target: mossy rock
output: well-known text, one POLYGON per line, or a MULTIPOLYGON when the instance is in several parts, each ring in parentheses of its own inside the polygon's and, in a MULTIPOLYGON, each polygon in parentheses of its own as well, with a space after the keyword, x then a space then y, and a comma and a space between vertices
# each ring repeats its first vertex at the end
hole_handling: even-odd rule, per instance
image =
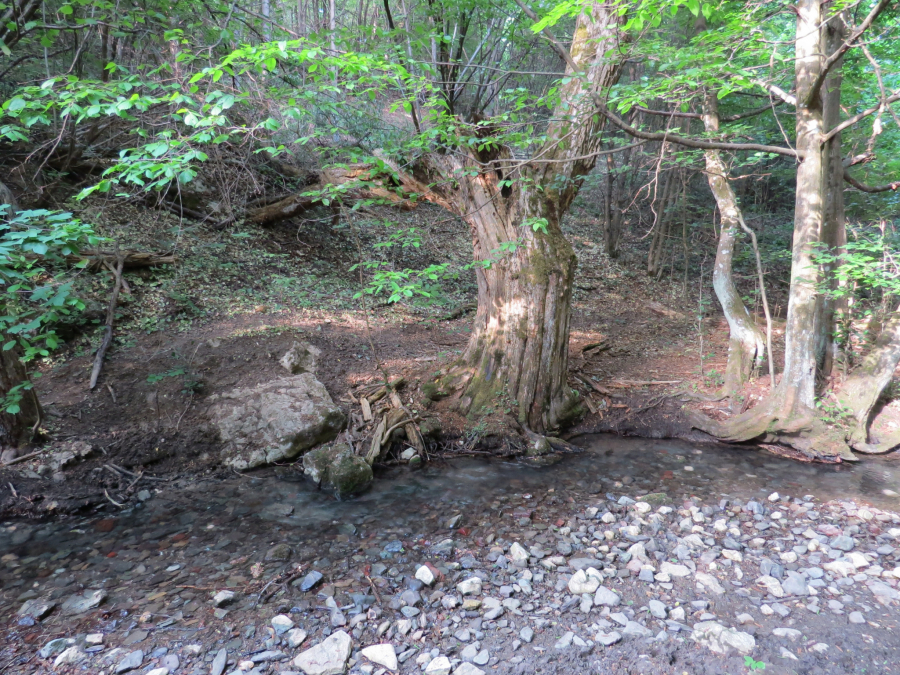
POLYGON ((655 506, 664 505, 669 503, 672 501, 666 493, 650 493, 640 498, 639 500, 655 506))
POLYGON ((330 491, 339 499, 344 499, 360 493, 367 489, 373 481, 373 471, 364 459, 356 455, 347 443, 340 442, 319 447, 307 453, 303 458, 303 466, 305 474, 322 489, 330 491))

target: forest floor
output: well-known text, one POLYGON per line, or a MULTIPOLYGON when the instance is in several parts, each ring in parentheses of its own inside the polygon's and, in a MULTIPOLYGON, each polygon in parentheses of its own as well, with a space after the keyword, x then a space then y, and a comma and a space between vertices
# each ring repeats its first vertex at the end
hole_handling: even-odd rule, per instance
MULTIPOLYGON (((414 412, 438 418, 443 433, 430 454, 455 455, 486 451, 501 455, 518 451, 506 441, 509 412, 498 407, 474 422, 453 412, 452 399, 434 403, 422 394, 422 385, 461 354, 469 336, 474 305, 474 274, 465 268, 472 255, 466 226, 428 204, 406 213, 385 209, 358 214, 336 228, 329 217, 280 224, 266 229, 235 226, 223 231, 183 222, 171 214, 129 206, 106 209, 97 204, 81 216, 96 223, 100 233, 126 248, 178 254, 178 265, 126 273, 131 293, 123 295, 116 321, 116 337, 95 391, 87 385, 99 333, 91 324, 61 327, 68 345, 42 368, 36 387, 46 413, 43 445, 29 451, 44 451, 29 461, 1 469, 0 513, 33 516, 67 512, 130 499, 153 477, 228 475, 220 462, 219 441, 206 416, 211 397, 238 387, 250 387, 285 374, 279 360, 295 341, 307 341, 322 351, 316 375, 345 413, 360 414, 351 392, 388 376, 406 379, 403 395, 414 412), (418 269, 448 261, 452 272, 429 300, 388 304, 383 296, 354 297, 360 289, 359 262, 387 261, 395 270, 418 269), (87 444, 92 451, 59 467, 58 452, 72 451, 73 443, 87 444), (133 482, 109 466, 146 476, 133 482)), ((709 282, 686 284, 674 264, 658 281, 643 273, 643 242, 626 242, 621 258, 610 260, 603 251, 600 229, 589 201, 580 202, 564 226, 579 259, 572 307, 569 384, 583 393, 592 411, 567 436, 591 432, 711 441, 684 422, 678 392, 714 393, 721 383, 727 357, 727 327, 710 296, 709 282)), ((85 274, 78 280, 88 300, 88 315, 97 324, 111 286, 110 274, 85 274)), ((764 374, 750 382, 735 403, 745 409, 766 393, 769 377, 764 374)), ((726 402, 690 403, 713 417, 731 413, 726 402)), ((878 424, 897 425, 900 405, 890 404, 878 424)), ((784 320, 776 318, 775 327, 776 351, 784 320)), ((771 300, 777 316, 784 313, 777 294, 771 300)))
MULTIPOLYGON (((94 214, 102 232, 128 248, 178 253, 179 265, 126 274, 131 288, 117 317, 117 336, 95 391, 87 387, 98 332, 90 326, 71 326, 66 349, 44 367, 36 385, 47 415, 38 456, 0 470, 3 522, 0 528, 0 603, 6 623, 0 671, 14 673, 265 674, 311 672, 307 649, 345 643, 328 672, 381 673, 379 662, 403 673, 620 673, 714 675, 750 672, 753 664, 775 673, 895 673, 900 666, 896 649, 899 517, 894 510, 832 500, 844 493, 784 497, 782 461, 757 453, 668 441, 643 441, 631 465, 602 467, 619 453, 574 455, 559 466, 581 468, 578 478, 485 458, 516 452, 505 440, 502 408, 473 423, 453 413, 450 400, 432 403, 420 387, 464 350, 471 326, 475 281, 467 270, 447 282, 437 302, 388 304, 380 297, 357 300, 359 260, 387 260, 400 270, 449 261, 461 269, 470 257, 470 239, 462 224, 425 205, 408 214, 380 213, 417 229, 418 245, 375 248, 394 231, 373 226, 335 228, 326 220, 259 230, 186 228, 170 215, 128 208, 94 214), (414 412, 439 418, 443 432, 423 470, 412 470, 389 457, 369 494, 339 503, 310 487, 290 465, 241 474, 222 467, 219 442, 206 417, 210 396, 285 375, 279 359, 296 340, 322 349, 316 374, 345 413, 359 414, 351 393, 387 374, 406 378, 402 395, 414 412), (572 576, 591 567, 608 592, 584 594, 572 576), (743 467, 726 486, 717 472, 743 467), (436 579, 426 585, 417 573, 424 563, 436 579), (653 501, 650 512, 630 499, 653 501), (768 502, 773 485, 783 492, 768 502)), ((567 437, 593 432, 709 442, 683 422, 678 391, 714 392, 721 385, 728 330, 710 299, 708 285, 685 288, 679 271, 655 281, 643 274, 642 242, 629 242, 618 261, 604 256, 596 219, 583 204, 565 224, 579 260, 572 310, 569 383, 588 397, 594 410, 567 437)), ((83 276, 97 318, 110 289, 108 275, 83 276)), ((742 392, 742 407, 765 393, 769 378, 763 375, 742 392)), ((821 481, 811 473, 784 486, 797 495, 821 481)), ((691 404, 715 416, 729 413, 722 402, 691 404)), ((898 487, 888 481, 874 492, 896 497, 898 487)))

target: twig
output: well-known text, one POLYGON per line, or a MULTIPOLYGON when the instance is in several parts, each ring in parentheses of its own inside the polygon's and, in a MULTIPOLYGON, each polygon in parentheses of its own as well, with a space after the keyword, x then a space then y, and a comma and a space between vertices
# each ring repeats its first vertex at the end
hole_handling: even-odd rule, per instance
POLYGON ((113 323, 119 294, 121 290, 123 279, 122 275, 124 264, 124 257, 117 249, 117 263, 115 271, 115 284, 110 299, 104 331, 104 336, 96 354, 90 381, 90 389, 93 390, 96 386, 100 373, 105 355, 112 341, 113 333, 113 323))
POLYGON ((12 483, 8 481, 8 485, 11 491, 13 498, 18 498, 18 495, 12 483))
POLYGON ((738 214, 738 219, 742 228, 750 237, 755 254, 760 292, 760 296, 766 320, 766 339, 768 367, 770 376, 770 390, 774 390, 775 386, 775 378, 773 354, 772 341, 772 321, 765 288, 763 271, 759 249, 755 232, 747 226, 739 209, 738 214))
POLYGON ((365 577, 370 584, 372 588, 374 594, 379 605, 381 605, 382 601, 375 585, 373 581, 369 575, 365 575, 365 577))
POLYGON ((124 504, 117 502, 111 498, 107 490, 108 489, 104 489, 104 494, 106 497, 110 502, 118 507, 123 508, 124 504))
POLYGON ((117 403, 117 399, 114 391, 111 385, 107 383, 106 386, 109 392, 114 403, 117 403))

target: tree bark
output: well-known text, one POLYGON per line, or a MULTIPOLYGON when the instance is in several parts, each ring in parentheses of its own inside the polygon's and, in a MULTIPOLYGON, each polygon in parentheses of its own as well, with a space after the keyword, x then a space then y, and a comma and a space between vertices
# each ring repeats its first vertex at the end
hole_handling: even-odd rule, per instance
MULTIPOLYGON (((10 447, 15 448, 29 441, 32 436, 32 430, 39 422, 41 418, 41 409, 34 389, 24 391, 22 399, 19 404, 20 408, 18 413, 12 414, 5 412, 5 405, 0 411, 0 447, 10 447)), ((28 379, 24 364, 20 359, 20 350, 16 347, 12 349, 0 351, 0 400, 4 400, 13 387, 21 384, 28 379)))
MULTIPOLYGON (((835 256, 842 253, 847 240, 843 197, 844 171, 841 150, 841 135, 839 131, 826 142, 827 178, 825 212, 821 240, 835 256)), ((846 300, 837 300, 827 292, 819 296, 817 325, 818 329, 816 351, 819 374, 824 379, 831 375, 838 350, 837 337, 838 317, 846 312, 846 300)), ((840 57, 830 71, 823 88, 824 102, 823 106, 824 128, 826 132, 834 128, 840 123, 842 74, 843 57, 840 57)), ((831 55, 839 49, 844 40, 843 17, 839 15, 832 18, 825 27, 826 54, 831 55)), ((828 267, 824 267, 821 272, 831 291, 837 290, 837 281, 828 267)))
MULTIPOLYGON (((729 327, 730 335, 728 356, 723 393, 730 397, 735 396, 749 378, 754 367, 760 366, 765 354, 765 340, 762 332, 753 320, 734 284, 733 277, 733 258, 739 232, 741 215, 735 194, 727 178, 727 169, 718 150, 706 150, 704 154, 707 178, 721 215, 720 234, 713 272, 713 286, 729 327)), ((703 122, 708 133, 717 134, 720 129, 716 93, 708 93, 704 99, 703 122)))
MULTIPOLYGON (((537 452, 548 447, 542 435, 569 422, 581 411, 577 393, 567 384, 570 298, 576 262, 573 250, 561 232, 560 221, 580 188, 583 177, 594 167, 601 144, 601 121, 592 97, 603 94, 618 78, 621 60, 608 57, 618 45, 617 14, 607 6, 591 5, 578 17, 569 55, 580 73, 567 66, 568 81, 559 88, 560 102, 547 129, 547 141, 536 154, 542 161, 519 163, 508 148, 493 146, 478 153, 457 147, 453 153, 424 155, 414 167, 415 179, 425 187, 419 194, 459 214, 472 228, 478 290, 478 308, 470 341, 462 358, 447 371, 445 383, 459 391, 458 406, 466 414, 478 414, 510 405, 537 452), (515 250, 501 253, 501 244, 515 243, 515 250), (512 185, 500 184, 506 178, 514 180, 512 185)), ((489 132, 483 125, 472 130, 475 134, 489 132)))
POLYGON ((867 354, 860 365, 845 382, 838 393, 838 400, 843 407, 851 411, 853 418, 853 427, 850 434, 850 445, 861 452, 886 452, 899 443, 900 438, 889 447, 884 442, 868 444, 868 424, 872 411, 881 395, 890 382, 900 361, 900 306, 890 316, 871 351, 867 354))
POLYGON ((774 391, 754 408, 725 422, 719 422, 697 413, 688 413, 693 425, 723 440, 740 442, 757 439, 788 444, 812 458, 826 457, 855 460, 844 435, 821 420, 815 409, 816 379, 816 347, 818 335, 817 286, 820 272, 814 262, 815 245, 820 241, 825 211, 826 172, 829 167, 823 137, 824 112, 821 90, 815 85, 823 71, 824 55, 823 0, 800 0, 795 6, 797 17, 795 46, 796 136, 796 152, 803 159, 797 170, 791 276, 785 336, 785 359, 782 377, 774 391))

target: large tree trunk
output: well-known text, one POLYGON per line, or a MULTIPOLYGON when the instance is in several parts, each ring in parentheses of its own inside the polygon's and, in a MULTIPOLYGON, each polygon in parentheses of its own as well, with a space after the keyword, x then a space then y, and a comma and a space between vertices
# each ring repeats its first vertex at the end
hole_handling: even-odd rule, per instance
MULTIPOLYGON (((531 436, 537 451, 547 446, 543 435, 570 421, 580 409, 577 393, 567 385, 570 298, 576 262, 573 250, 561 232, 560 221, 580 188, 583 176, 593 168, 601 142, 601 121, 591 96, 602 95, 617 79, 621 62, 608 57, 618 46, 617 14, 608 6, 592 5, 578 18, 570 52, 578 73, 567 67, 568 81, 559 88, 560 102, 547 129, 547 140, 531 162, 517 161, 508 148, 493 146, 476 154, 465 154, 461 147, 453 153, 432 153, 419 159, 413 172, 423 198, 434 201, 459 214, 472 228, 478 287, 478 309, 472 336, 462 359, 447 371, 445 381, 459 391, 458 406, 466 413, 477 414, 509 404, 517 413, 518 421, 531 436), (515 243, 515 251, 501 253, 501 245, 515 243), (500 186, 505 177, 513 180, 513 184, 500 186)), ((473 127, 475 135, 490 134, 489 127, 473 127)))
MULTIPOLYGON (((6 451, 10 448, 15 448, 31 440, 33 429, 41 419, 41 411, 36 394, 33 389, 24 391, 19 405, 19 412, 12 414, 5 412, 5 404, 0 411, 0 450, 6 451)), ((10 391, 27 380, 27 374, 18 349, 14 348, 9 350, 0 350, 0 401, 5 400, 10 391)))
MULTIPOLYGON (((727 169, 718 150, 706 150, 704 154, 707 178, 721 215, 721 227, 713 274, 713 286, 729 327, 730 335, 728 357, 725 375, 724 394, 731 397, 737 394, 749 378, 754 367, 760 366, 765 354, 764 335, 755 323, 734 284, 733 277, 733 257, 739 231, 741 216, 736 196, 727 178, 727 169)), ((704 99, 703 120, 707 133, 715 135, 719 130, 717 99, 714 93, 709 93, 704 99)))
POLYGON ((886 452, 900 443, 900 439, 883 439, 879 442, 869 444, 868 425, 872 411, 881 395, 890 382, 900 361, 900 306, 891 314, 873 348, 842 386, 838 394, 840 404, 851 411, 854 424, 850 436, 851 446, 862 452, 886 452))
MULTIPOLYGON (((826 144, 827 175, 825 212, 821 240, 833 254, 838 255, 843 252, 846 241, 846 231, 844 205, 844 170, 841 151, 841 134, 837 133, 826 144)), ((838 349, 837 338, 838 318, 846 312, 847 304, 846 299, 836 300, 831 294, 823 293, 819 297, 817 328, 818 328, 816 350, 819 373, 823 379, 831 375, 838 349)), ((843 57, 836 62, 830 72, 823 88, 824 102, 823 106, 824 130, 828 132, 840 123, 840 109, 843 57)), ((830 55, 840 47, 844 39, 843 16, 833 16, 825 28, 826 54, 830 55)), ((829 267, 822 269, 824 279, 832 291, 837 289, 837 281, 829 267)))

